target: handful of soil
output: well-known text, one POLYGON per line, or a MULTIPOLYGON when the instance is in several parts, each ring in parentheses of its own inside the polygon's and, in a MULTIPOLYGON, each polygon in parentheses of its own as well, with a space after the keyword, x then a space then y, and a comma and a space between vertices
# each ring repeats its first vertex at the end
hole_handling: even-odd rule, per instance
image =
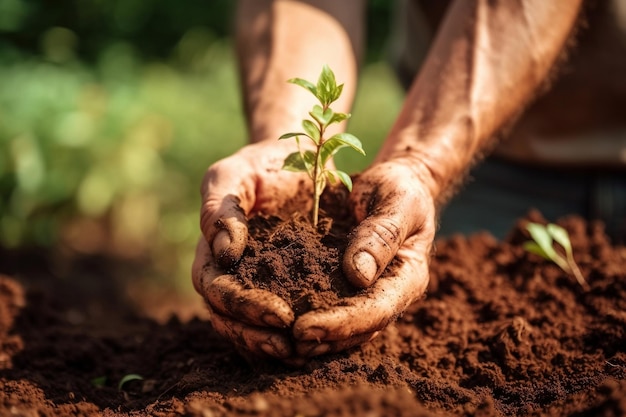
POLYGON ((314 309, 325 308, 339 304, 342 298, 354 296, 359 290, 348 282, 343 274, 341 264, 342 256, 348 241, 348 235, 355 223, 347 207, 346 195, 336 190, 327 189, 322 197, 320 221, 316 230, 312 225, 307 214, 293 213, 288 219, 272 215, 257 214, 249 219, 249 236, 247 246, 240 261, 228 273, 235 275, 247 288, 259 288, 272 292, 288 302, 297 316, 314 309))

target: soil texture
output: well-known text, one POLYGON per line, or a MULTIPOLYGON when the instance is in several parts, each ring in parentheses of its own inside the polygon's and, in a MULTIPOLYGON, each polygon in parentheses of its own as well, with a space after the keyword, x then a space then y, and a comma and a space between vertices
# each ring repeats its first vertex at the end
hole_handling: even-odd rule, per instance
MULTIPOLYGON (((175 316, 163 323, 124 306, 124 298, 114 291, 85 291, 89 279, 107 283, 107 268, 66 277, 62 286, 45 285, 46 275, 34 277, 32 271, 0 276, 0 416, 308 416, 433 416, 446 415, 626 416, 626 247, 610 245, 601 225, 572 217, 558 221, 569 231, 576 259, 591 288, 587 291, 553 264, 524 251, 522 244, 528 239, 523 218, 502 243, 486 233, 437 241, 431 265, 431 281, 426 298, 412 305, 402 317, 371 342, 349 351, 312 360, 299 370, 276 363, 249 364, 213 331, 209 321, 198 318, 182 320, 175 316), (131 373, 143 377, 118 386, 121 379, 131 373)), ((17 272, 6 267, 7 257, 0 253, 0 272, 17 272)), ((309 308, 317 301, 304 301, 301 308, 309 308)), ((535 212, 531 220, 542 221, 535 212)))

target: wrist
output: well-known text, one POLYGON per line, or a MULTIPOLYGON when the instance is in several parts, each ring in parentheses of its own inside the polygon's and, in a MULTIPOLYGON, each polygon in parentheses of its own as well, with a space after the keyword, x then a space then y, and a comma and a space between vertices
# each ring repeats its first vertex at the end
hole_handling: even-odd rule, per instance
POLYGON ((451 123, 435 128, 426 129, 415 123, 404 129, 394 129, 385 142, 377 158, 377 162, 388 161, 394 161, 411 167, 419 178, 427 187, 438 206, 442 204, 447 200, 473 159, 476 151, 471 129, 468 129, 468 123, 451 123))

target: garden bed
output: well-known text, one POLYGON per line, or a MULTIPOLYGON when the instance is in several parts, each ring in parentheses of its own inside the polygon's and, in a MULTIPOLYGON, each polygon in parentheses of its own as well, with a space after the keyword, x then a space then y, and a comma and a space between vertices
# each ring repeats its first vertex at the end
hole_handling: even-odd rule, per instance
MULTIPOLYGON (((590 285, 588 292, 554 265, 524 251, 522 244, 526 239, 521 220, 503 243, 486 234, 438 240, 431 268, 431 281, 426 298, 412 305, 406 313, 370 344, 339 354, 317 358, 297 370, 277 363, 249 364, 212 330, 209 322, 202 319, 155 321, 123 307, 114 293, 96 292, 87 297, 82 292, 85 282, 73 281, 54 290, 25 275, 0 278, 0 415, 38 416, 93 415, 220 416, 243 415, 266 416, 333 416, 352 415, 385 416, 474 415, 626 415, 626 247, 611 246, 598 223, 587 224, 574 216, 558 222, 569 230, 577 261, 590 285), (118 390, 119 380, 130 373, 141 375, 144 379, 130 381, 118 390)), ((107 279, 93 272, 89 279, 107 279)))

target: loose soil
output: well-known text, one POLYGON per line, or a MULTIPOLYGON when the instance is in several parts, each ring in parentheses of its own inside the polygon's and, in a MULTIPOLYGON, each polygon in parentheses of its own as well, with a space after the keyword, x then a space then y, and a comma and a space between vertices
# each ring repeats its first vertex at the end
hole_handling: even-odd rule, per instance
MULTIPOLYGON (((626 416, 626 247, 610 245, 599 223, 586 223, 575 217, 558 222, 569 230, 577 260, 591 287, 586 292, 570 277, 551 264, 523 251, 522 244, 526 239, 522 219, 503 243, 486 234, 438 240, 431 267, 431 281, 426 298, 412 305, 401 318, 370 343, 343 353, 314 359, 298 370, 274 362, 251 366, 214 333, 208 320, 197 318, 182 320, 175 316, 165 322, 155 321, 128 307, 120 291, 89 291, 88 279, 105 286, 110 282, 106 268, 57 279, 30 271, 0 278, 0 416, 56 416, 79 415, 128 416, 410 416, 469 415, 626 416), (145 379, 132 381, 117 389, 121 377, 134 372, 145 379), (45 285, 48 279, 60 285, 45 285)), ((17 272, 7 266, 8 258, 0 252, 0 271, 17 272)))
POLYGON ((326 308, 340 303, 342 298, 354 295, 359 291, 347 281, 342 272, 341 258, 347 244, 349 233, 355 222, 349 211, 346 193, 339 188, 333 190, 327 189, 321 198, 320 211, 320 218, 317 228, 314 228, 309 215, 297 212, 288 216, 284 220, 278 216, 256 215, 249 220, 249 234, 248 243, 240 262, 228 271, 239 279, 248 288, 261 288, 278 295, 289 303, 297 316, 313 309, 326 308))

